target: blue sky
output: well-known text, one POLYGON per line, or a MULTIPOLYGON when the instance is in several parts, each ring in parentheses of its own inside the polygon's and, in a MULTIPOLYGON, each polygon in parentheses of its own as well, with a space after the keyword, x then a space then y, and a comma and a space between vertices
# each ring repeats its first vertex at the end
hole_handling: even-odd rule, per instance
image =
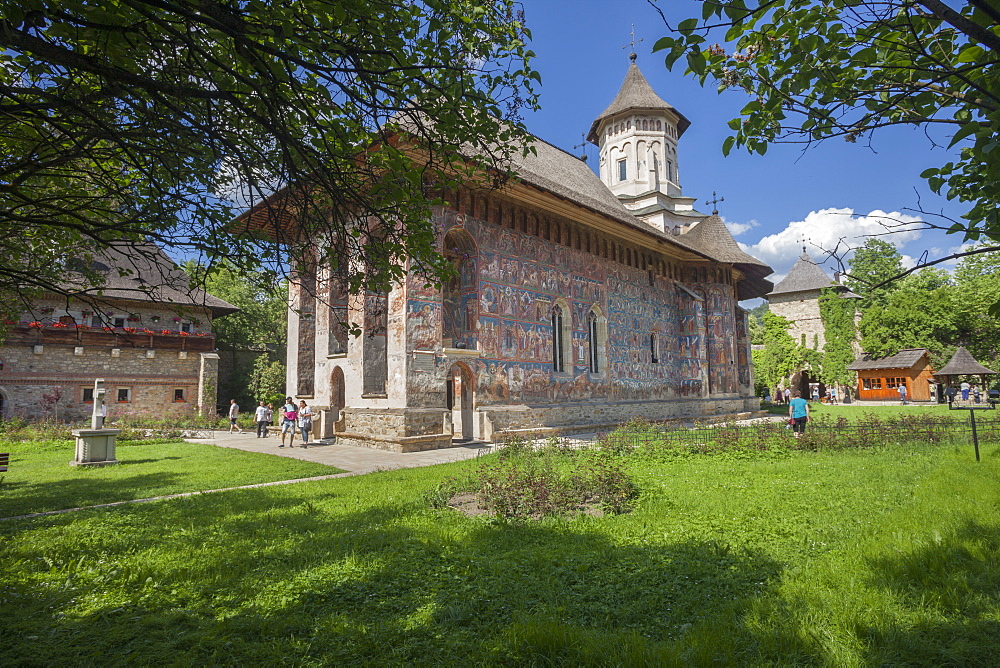
MULTIPOLYGON (((635 23, 639 67, 659 96, 682 112, 693 123, 679 143, 680 180, 685 195, 698 197, 700 211, 712 211, 704 203, 716 190, 725 200, 718 209, 747 251, 772 265, 779 280, 801 252, 801 237, 809 237, 810 253, 817 261, 823 255, 816 247, 832 248, 842 236, 852 247, 863 243, 865 235, 883 231, 878 221, 885 219, 906 222, 919 218, 913 209, 938 212, 957 218, 965 209, 928 191, 919 173, 948 160, 950 154, 943 148, 933 148, 921 129, 893 128, 876 133, 870 149, 863 141, 853 144, 834 138, 803 152, 797 145, 773 145, 764 157, 734 150, 729 157, 722 156, 721 144, 729 132, 727 121, 736 117, 748 98, 738 91, 718 95, 714 86, 700 87, 693 77, 684 76, 682 67, 667 72, 661 55, 651 53, 654 42, 668 32, 657 12, 644 0, 523 0, 527 24, 533 35, 531 49, 538 55, 533 65, 542 75, 541 110, 525 116, 529 131, 571 153, 596 116, 613 100, 627 71, 631 25, 635 23)), ((912 229, 884 238, 896 244, 908 262, 926 252, 938 258, 961 244, 959 236, 912 229)), ((659 0, 658 5, 672 22, 700 15, 701 4, 693 0, 659 0)), ((589 165, 596 167, 597 149, 588 145, 589 165)), ((831 260, 826 266, 830 273, 836 268, 831 260)))

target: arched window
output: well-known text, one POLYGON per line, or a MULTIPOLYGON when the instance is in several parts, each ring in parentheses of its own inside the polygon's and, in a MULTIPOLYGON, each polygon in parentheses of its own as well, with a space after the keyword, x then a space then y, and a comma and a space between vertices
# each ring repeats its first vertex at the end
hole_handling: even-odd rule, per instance
POLYGON ((553 371, 560 373, 565 371, 565 363, 564 318, 563 310, 559 305, 553 306, 551 319, 552 327, 553 371))
POLYGON ((590 369, 591 373, 599 373, 601 369, 598 354, 598 324, 596 312, 591 311, 588 317, 588 336, 589 358, 590 369))
POLYGON ((590 374, 603 374, 607 365, 606 343, 607 339, 607 322, 599 306, 595 304, 591 309, 587 317, 587 332, 590 374))

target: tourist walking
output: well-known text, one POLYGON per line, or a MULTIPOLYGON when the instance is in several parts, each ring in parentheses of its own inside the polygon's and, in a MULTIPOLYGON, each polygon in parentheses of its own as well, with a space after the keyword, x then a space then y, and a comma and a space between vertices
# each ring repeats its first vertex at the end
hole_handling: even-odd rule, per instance
POLYGON ((791 421, 795 438, 799 438, 804 433, 809 414, 809 405, 807 401, 801 397, 801 392, 796 391, 793 398, 789 401, 789 417, 791 421))
POLYGON ((239 407, 235 399, 231 399, 229 411, 230 426, 229 433, 233 433, 234 428, 238 431, 242 435, 243 431, 237 423, 239 414, 239 407))
POLYGON ((792 397, 792 392, 789 387, 784 390, 784 400, 787 405, 790 401, 792 397))
POLYGON ((273 404, 268 403, 266 407, 266 421, 269 427, 270 426, 274 425, 274 415, 273 404))
POLYGON ((837 404, 837 395, 836 388, 831 388, 829 391, 829 395, 830 403, 833 404, 837 404))
POLYGON ((309 434, 312 429, 312 409, 307 405, 305 400, 301 400, 298 412, 298 424, 301 434, 302 440, 301 447, 306 449, 309 439, 309 434))
POLYGON ((967 402, 969 398, 970 388, 970 384, 967 382, 962 382, 960 385, 962 400, 967 402))
POLYGON ((269 421, 267 414, 268 412, 265 402, 261 401, 255 411, 255 421, 257 425, 257 438, 266 438, 269 421))
POLYGON ((902 405, 907 405, 907 389, 905 383, 900 383, 897 388, 901 401, 902 405))
POLYGON ((278 447, 285 447, 286 434, 289 434, 289 447, 294 447, 294 441, 297 428, 297 420, 298 414, 297 409, 291 397, 286 397, 285 403, 281 409, 282 424, 281 429, 281 445, 278 447))

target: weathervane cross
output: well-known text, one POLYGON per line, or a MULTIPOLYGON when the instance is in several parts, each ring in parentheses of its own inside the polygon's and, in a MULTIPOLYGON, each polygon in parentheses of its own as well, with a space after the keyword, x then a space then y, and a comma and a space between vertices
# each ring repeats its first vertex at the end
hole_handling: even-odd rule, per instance
POLYGON ((635 50, 635 45, 639 42, 645 41, 641 38, 638 40, 635 39, 634 22, 631 26, 630 38, 630 43, 622 46, 623 49, 630 48, 631 52, 629 58, 634 62, 637 57, 635 50))
POLYGON ((706 200, 705 204, 712 204, 713 208, 713 215, 717 215, 719 213, 717 207, 717 203, 725 201, 724 198, 717 198, 717 193, 713 190, 713 200, 706 200))
POLYGON ((807 249, 806 244, 811 240, 807 237, 803 235, 802 237, 796 240, 798 242, 802 244, 803 255, 807 253, 807 249))

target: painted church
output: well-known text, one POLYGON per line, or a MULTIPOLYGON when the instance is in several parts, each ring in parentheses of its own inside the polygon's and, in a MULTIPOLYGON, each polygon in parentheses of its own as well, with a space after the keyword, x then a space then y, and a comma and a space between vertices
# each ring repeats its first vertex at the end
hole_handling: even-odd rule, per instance
MULTIPOLYGON (((599 148, 599 176, 582 160, 536 137, 536 153, 517 159, 518 180, 495 192, 472 189, 452 193, 448 206, 432 213, 441 248, 457 269, 455 279, 436 290, 415 277, 394 286, 388 296, 316 300, 323 274, 299 275, 291 286, 287 394, 306 400, 320 416, 317 436, 348 444, 408 452, 450 446, 455 440, 495 440, 511 434, 539 434, 610 430, 630 418, 662 419, 746 414, 760 408, 754 395, 747 318, 737 301, 765 296, 771 289, 771 268, 741 250, 718 215, 699 213, 680 187, 680 141, 691 121, 655 93, 633 60, 616 97, 593 122, 587 139, 599 148), (365 335, 350 338, 338 322, 363 323, 365 335)), ((263 206, 244 215, 265 215, 263 206)))

